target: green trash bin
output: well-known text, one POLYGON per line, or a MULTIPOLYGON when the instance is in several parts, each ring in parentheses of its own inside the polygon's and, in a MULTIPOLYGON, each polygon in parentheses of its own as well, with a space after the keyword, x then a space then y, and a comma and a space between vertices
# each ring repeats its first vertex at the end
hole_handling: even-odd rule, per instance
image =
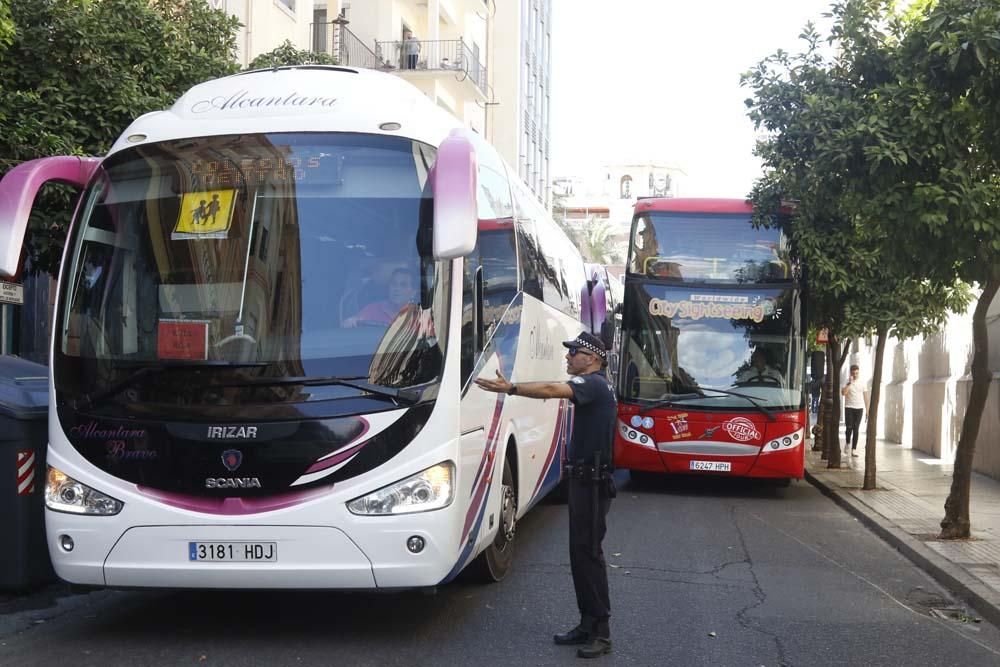
POLYGON ((56 579, 48 553, 44 519, 44 489, 46 478, 47 421, 48 405, 48 367, 16 357, 0 356, 0 469, 0 534, 5 535, 7 546, 0 550, 0 590, 21 592, 42 586, 56 579))

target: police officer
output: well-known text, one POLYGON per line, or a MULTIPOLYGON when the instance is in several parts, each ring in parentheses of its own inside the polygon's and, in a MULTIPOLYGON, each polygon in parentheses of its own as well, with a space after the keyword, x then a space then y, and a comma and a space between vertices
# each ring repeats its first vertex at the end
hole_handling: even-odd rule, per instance
POLYGON ((606 530, 606 516, 615 493, 611 463, 613 439, 617 410, 613 389, 604 372, 607 362, 607 350, 601 339, 584 331, 573 340, 564 342, 568 374, 574 376, 567 382, 537 382, 512 384, 498 371, 496 380, 477 379, 476 384, 485 390, 539 399, 556 398, 571 400, 576 407, 566 469, 568 497, 571 570, 581 619, 577 626, 552 638, 559 645, 581 645, 576 654, 582 658, 595 658, 611 652, 609 623, 610 605, 606 563, 601 546, 606 530))

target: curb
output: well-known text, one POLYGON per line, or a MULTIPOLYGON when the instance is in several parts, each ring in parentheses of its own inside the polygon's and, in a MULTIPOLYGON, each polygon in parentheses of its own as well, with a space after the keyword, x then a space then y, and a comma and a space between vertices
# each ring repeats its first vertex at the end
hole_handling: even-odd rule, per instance
POLYGON ((987 586, 960 566, 946 559, 926 546, 919 540, 896 526, 863 503, 813 475, 810 471, 805 470, 806 480, 835 502, 857 518, 867 527, 937 581, 972 606, 979 615, 995 626, 1000 627, 1000 593, 987 586))

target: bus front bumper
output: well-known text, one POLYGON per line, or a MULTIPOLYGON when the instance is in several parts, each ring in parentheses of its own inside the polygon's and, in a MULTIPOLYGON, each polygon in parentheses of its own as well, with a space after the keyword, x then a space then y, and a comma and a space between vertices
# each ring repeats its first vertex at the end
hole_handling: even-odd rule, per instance
POLYGON ((59 516, 59 530, 49 531, 49 549, 57 575, 70 583, 121 588, 216 589, 326 589, 331 590, 428 587, 439 583, 449 567, 431 533, 409 525, 405 537, 388 532, 374 538, 384 548, 370 551, 383 554, 374 564, 362 548, 341 529, 328 526, 221 525, 146 526, 130 527, 108 544, 106 532, 94 530, 100 517, 71 517, 59 516), (417 556, 405 550, 405 540, 414 534, 424 538, 426 547, 417 556), (199 560, 199 552, 215 548, 224 559, 199 560), (63 535, 73 538, 73 551, 65 550, 63 535), (241 555, 266 556, 271 558, 240 559, 241 555), (238 560, 229 559, 234 553, 238 560))

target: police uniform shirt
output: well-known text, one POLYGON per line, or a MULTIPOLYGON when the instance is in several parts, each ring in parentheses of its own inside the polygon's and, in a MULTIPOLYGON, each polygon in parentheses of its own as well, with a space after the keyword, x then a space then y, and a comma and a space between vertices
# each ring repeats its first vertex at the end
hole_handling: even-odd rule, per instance
POLYGON ((603 370, 589 374, 576 376, 570 379, 568 383, 573 393, 572 401, 576 407, 568 455, 568 459, 573 462, 593 463, 595 452, 601 452, 602 463, 610 464, 612 457, 612 446, 617 415, 617 407, 613 389, 603 370))

